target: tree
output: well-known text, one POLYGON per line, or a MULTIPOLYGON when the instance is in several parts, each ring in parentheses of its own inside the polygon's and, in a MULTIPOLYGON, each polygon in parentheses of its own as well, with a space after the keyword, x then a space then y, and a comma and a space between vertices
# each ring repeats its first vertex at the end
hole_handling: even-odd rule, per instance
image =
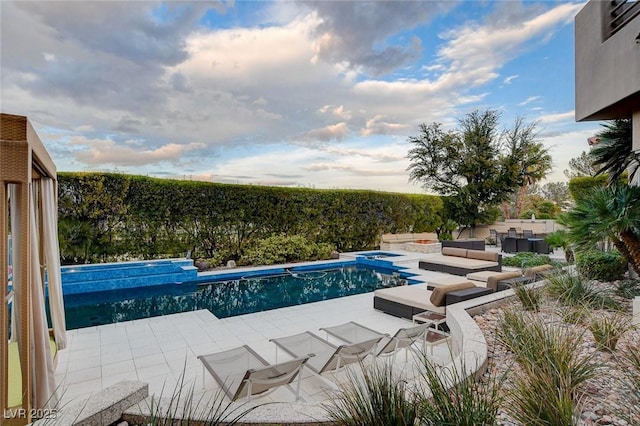
POLYGON ((618 250, 633 267, 636 272, 640 272, 640 187, 632 186, 617 183, 608 187, 594 189, 585 196, 577 200, 575 207, 564 216, 564 221, 569 228, 571 241, 581 250, 594 248, 599 242, 610 240, 618 250))
MULTIPOLYGON (((518 117, 515 122, 513 128, 505 132, 506 142, 510 151, 510 161, 514 162, 517 176, 519 189, 516 194, 515 203, 515 217, 520 217, 525 196, 529 186, 544 178, 552 170, 552 159, 544 145, 536 140, 536 127, 535 123, 525 123, 523 118, 518 117)), ((509 218, 506 214, 504 218, 509 218)))
POLYGON ((630 119, 620 119, 607 123, 603 124, 604 129, 596 136, 600 137, 600 142, 591 152, 594 166, 598 168, 597 175, 608 174, 608 185, 611 185, 621 177, 625 171, 629 171, 629 181, 633 180, 635 174, 640 166, 640 154, 636 153, 632 150, 632 125, 630 119))
POLYGON ((567 182, 548 182, 540 188, 540 194, 546 199, 553 202, 562 209, 568 208, 572 203, 572 201, 567 182))
POLYGON ((533 157, 538 158, 540 152, 530 147, 535 145, 532 137, 535 127, 519 119, 513 129, 501 136, 498 129, 499 113, 493 110, 475 111, 460 119, 458 129, 443 131, 441 123, 421 124, 418 136, 411 136, 408 140, 413 146, 408 152, 410 180, 414 182, 421 182, 426 189, 447 196, 447 210, 452 215, 448 218, 462 225, 474 228, 477 224, 493 222, 500 212, 495 208, 526 181, 526 172, 531 171, 534 176, 538 176, 535 161, 529 162, 533 157), (518 157, 524 153, 532 153, 532 157, 518 157))
POLYGON ((583 176, 592 177, 597 174, 597 168, 594 166, 593 161, 594 160, 590 153, 583 151, 578 158, 572 158, 569 162, 570 169, 565 169, 564 172, 565 176, 570 179, 577 177, 585 177, 583 176))

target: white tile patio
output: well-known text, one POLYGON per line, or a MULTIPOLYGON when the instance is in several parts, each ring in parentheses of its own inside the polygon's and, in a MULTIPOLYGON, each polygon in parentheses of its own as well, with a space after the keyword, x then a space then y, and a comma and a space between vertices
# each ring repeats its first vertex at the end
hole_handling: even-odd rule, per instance
MULTIPOLYGON (((318 328, 354 321, 384 333, 394 334, 398 328, 410 326, 412 322, 373 310, 373 292, 341 298, 220 319, 207 310, 188 312, 68 331, 68 348, 59 352, 56 378, 62 392, 62 404, 71 403, 103 389, 123 379, 138 380, 149 383, 150 394, 167 396, 176 387, 183 373, 187 383, 193 383, 196 392, 216 392, 216 382, 207 373, 202 387, 203 371, 197 356, 247 344, 270 362, 276 362, 276 347, 268 340, 309 330, 326 337, 318 328)), ((302 395, 307 401, 326 397, 317 379, 303 374, 302 395)), ((285 389, 270 394, 269 400, 293 400, 292 394, 285 389)), ((436 356, 446 359, 449 355, 447 347, 436 348, 436 356)), ((399 353, 396 363, 404 363, 404 353, 399 353)))
MULTIPOLYGON (((315 332, 324 337, 318 328, 354 321, 381 332, 392 334, 399 328, 410 326, 410 321, 373 310, 373 292, 352 296, 221 319, 206 310, 169 315, 68 331, 68 348, 59 352, 56 379, 62 394, 62 405, 73 403, 124 379, 148 382, 150 394, 169 396, 183 376, 188 385, 193 384, 196 393, 214 393, 217 389, 216 382, 206 373, 203 386, 203 370, 196 356, 247 344, 270 362, 275 362, 276 347, 269 339, 307 331, 315 332)), ((423 280, 447 276, 440 273, 420 270, 417 266, 418 260, 429 256, 424 254, 403 252, 403 256, 392 259, 397 263, 409 268, 423 280)), ((326 398, 321 382, 308 374, 303 374, 302 396, 308 401, 317 401, 326 398)), ((267 399, 275 401, 290 401, 294 398, 285 388, 272 393, 267 399)), ((450 357, 448 347, 436 347, 435 356, 443 360, 450 357)), ((404 365, 404 354, 399 355, 396 362, 404 365)))

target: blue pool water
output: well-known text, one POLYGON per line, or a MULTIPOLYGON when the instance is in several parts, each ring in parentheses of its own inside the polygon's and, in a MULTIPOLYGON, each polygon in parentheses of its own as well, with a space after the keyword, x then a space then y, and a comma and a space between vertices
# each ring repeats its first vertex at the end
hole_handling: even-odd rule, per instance
POLYGON ((68 295, 64 296, 67 328, 72 329, 202 309, 207 309, 220 318, 302 304, 368 292, 381 288, 407 284, 407 276, 399 272, 386 269, 373 268, 369 266, 354 264, 333 269, 313 270, 293 268, 274 275, 265 276, 258 274, 202 284, 166 285, 68 295))

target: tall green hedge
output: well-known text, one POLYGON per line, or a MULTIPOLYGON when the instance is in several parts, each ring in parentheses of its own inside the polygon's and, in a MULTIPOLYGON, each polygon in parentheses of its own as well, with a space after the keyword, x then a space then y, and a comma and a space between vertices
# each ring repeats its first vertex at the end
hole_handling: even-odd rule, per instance
POLYGON ((110 173, 59 173, 59 220, 61 255, 64 263, 80 263, 130 259, 181 256, 189 249, 195 258, 216 258, 222 261, 242 258, 248 246, 273 235, 301 235, 313 242, 333 244, 340 252, 376 248, 381 234, 391 232, 412 232, 433 231, 442 223, 443 205, 439 196, 346 190, 323 190, 223 184, 204 182, 162 179, 110 173))

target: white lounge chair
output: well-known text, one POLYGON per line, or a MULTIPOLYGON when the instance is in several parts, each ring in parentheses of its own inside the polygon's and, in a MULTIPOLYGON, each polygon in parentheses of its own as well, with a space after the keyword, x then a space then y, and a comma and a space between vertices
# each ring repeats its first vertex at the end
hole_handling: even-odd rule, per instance
MULTIPOLYGON (((382 336, 379 336, 350 344, 337 346, 320 337, 313 333, 307 331, 295 335, 269 340, 275 344, 277 348, 281 349, 293 357, 298 358, 307 353, 313 353, 315 356, 306 363, 305 367, 326 381, 322 374, 328 372, 335 372, 342 367, 355 362, 359 362, 374 351, 382 336)), ((334 388, 337 388, 333 382, 327 382, 334 388)))
POLYGON ((232 401, 241 398, 250 398, 281 386, 287 386, 295 395, 297 400, 299 399, 300 381, 300 370, 313 354, 306 354, 291 360, 280 363, 270 364, 247 345, 244 345, 233 349, 197 357, 203 364, 203 387, 204 385, 204 368, 210 373, 225 393, 232 401), (289 385, 298 377, 295 390, 289 385))
POLYGON ((405 349, 405 363, 408 358, 408 351, 415 342, 425 343, 429 334, 433 329, 428 326, 431 324, 423 324, 411 327, 398 329, 396 333, 392 336, 378 332, 355 322, 348 322, 337 326, 321 328, 326 333, 347 343, 352 343, 377 337, 381 339, 377 347, 376 356, 393 355, 394 359, 400 349, 405 349))

